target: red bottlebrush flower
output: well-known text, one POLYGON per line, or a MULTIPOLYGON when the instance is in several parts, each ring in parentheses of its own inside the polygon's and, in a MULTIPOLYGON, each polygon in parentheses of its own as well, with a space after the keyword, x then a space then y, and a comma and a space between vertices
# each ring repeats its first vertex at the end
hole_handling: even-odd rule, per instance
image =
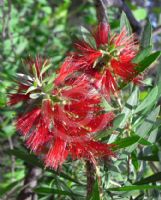
POLYGON ((43 58, 40 56, 36 56, 36 58, 32 59, 34 58, 29 57, 29 58, 25 60, 25 64, 26 64, 31 74, 32 72, 33 74, 33 68, 35 68, 36 72, 38 77, 40 77, 40 73, 43 67, 47 66, 49 62, 48 60, 43 58))
POLYGON ((102 56, 102 54, 100 50, 94 49, 94 48, 89 45, 91 44, 89 44, 84 41, 80 41, 75 44, 75 48, 77 49, 78 53, 73 53, 72 55, 75 60, 76 60, 78 61, 74 63, 77 65, 78 63, 79 67, 85 68, 83 67, 88 68, 90 69, 90 67, 92 67, 94 63, 98 58, 102 56))
POLYGON ((109 145, 94 141, 90 140, 91 141, 87 141, 84 143, 73 143, 70 147, 70 151, 73 158, 73 159, 80 158, 85 158, 89 159, 94 162, 95 158, 98 158, 106 156, 106 155, 111 156, 115 156, 115 154, 110 150, 112 146, 113 145, 109 145))
POLYGON ((72 58, 68 57, 67 57, 63 63, 60 68, 58 77, 55 79, 54 83, 57 85, 62 85, 60 84, 64 85, 64 82, 67 80, 68 76, 69 76, 76 70, 74 65, 71 65, 72 61, 72 58))
POLYGON ((19 85, 18 90, 16 93, 12 94, 9 95, 9 100, 8 105, 9 105, 11 106, 16 104, 22 101, 23 102, 27 101, 29 98, 29 94, 25 94, 25 92, 29 87, 29 86, 18 83, 18 87, 19 85))
POLYGON ((29 95, 21 94, 15 94, 17 95, 13 94, 11 94, 9 95, 10 101, 9 99, 8 105, 11 105, 9 106, 17 104, 18 102, 28 100, 29 99, 29 95))
MULTIPOLYGON (((111 112, 106 114, 99 115, 94 116, 94 112, 92 115, 92 109, 90 109, 90 114, 85 118, 79 117, 69 109, 70 105, 68 105, 68 111, 60 105, 56 104, 49 110, 53 110, 53 126, 49 125, 49 127, 47 126, 48 124, 50 113, 48 117, 44 116, 44 113, 48 115, 46 111, 44 112, 45 106, 40 109, 36 109, 28 113, 24 116, 18 119, 17 124, 17 128, 22 134, 26 136, 27 146, 33 150, 33 151, 41 153, 40 149, 45 146, 47 150, 45 157, 44 157, 46 165, 54 168, 55 169, 62 164, 68 155, 70 155, 74 158, 86 158, 90 159, 91 154, 94 158, 95 156, 100 157, 106 155, 110 156, 114 154, 111 151, 109 145, 95 142, 96 145, 94 147, 94 140, 93 143, 91 139, 94 133, 96 133, 104 129, 109 126, 113 119, 115 115, 111 112), (72 151, 75 147, 76 151, 72 151), (86 152, 88 147, 88 153, 86 152), (78 151, 80 153, 78 156, 78 151), (103 148, 103 151, 100 149, 103 148)), ((45 104, 52 106, 50 100, 44 100, 43 103, 47 101, 45 104)))
POLYGON ((12 94, 9 95, 9 100, 8 105, 14 105, 20 102, 25 102, 29 100, 30 98, 31 91, 35 91, 35 93, 40 93, 41 91, 41 82, 45 73, 40 74, 42 68, 47 67, 48 64, 49 66, 49 61, 38 56, 35 59, 29 58, 24 62, 28 65, 27 66, 29 71, 29 75, 20 74, 19 73, 17 77, 18 81, 17 80, 15 81, 18 85, 18 91, 17 89, 16 93, 12 94), (35 84, 36 82, 36 86, 35 84))
POLYGON ((20 117, 19 118, 16 125, 18 130, 20 130, 23 135, 27 135, 33 126, 36 120, 40 115, 41 110, 38 108, 35 109, 20 117))
POLYGON ((64 140, 58 137, 54 140, 54 141, 49 150, 46 156, 45 161, 46 166, 52 167, 51 166, 55 169, 57 169, 58 166, 61 166, 66 159, 68 155, 67 144, 68 143, 64 140))
POLYGON ((108 42, 109 33, 110 29, 109 25, 108 25, 105 23, 100 23, 97 28, 95 32, 93 33, 94 39, 95 37, 96 44, 99 49, 100 45, 106 45, 108 42))
POLYGON ((40 147, 48 142, 49 142, 50 139, 52 139, 52 135, 49 130, 47 125, 46 122, 42 117, 43 116, 39 117, 38 121, 36 125, 37 125, 37 129, 33 130, 29 137, 27 141, 27 146, 33 150, 33 151, 37 151, 40 147))
MULTIPOLYGON (((56 169, 70 156, 73 158, 83 158, 92 160, 96 157, 109 156, 113 156, 110 145, 104 144, 94 141, 94 135, 97 134, 104 129, 110 127, 115 115, 111 112, 107 113, 103 113, 104 111, 100 104, 101 102, 101 96, 89 81, 87 75, 80 75, 82 76, 75 77, 64 86, 58 87, 54 81, 55 88, 44 94, 44 84, 40 87, 36 88, 36 92, 39 92, 41 96, 38 99, 32 98, 35 91, 28 87, 25 89, 29 90, 28 98, 32 100, 32 106, 29 107, 27 112, 18 118, 16 125, 18 130, 25 138, 27 147, 28 147, 37 154, 42 156, 47 167, 48 166, 56 169)), ((20 89, 18 92, 22 92, 20 89)), ((24 88, 23 91, 25 94, 24 88)))
POLYGON ((63 74, 61 69, 56 84, 58 85, 62 82, 66 81, 64 82, 70 81, 71 77, 75 76, 78 72, 84 73, 91 78, 90 79, 94 78, 95 80, 96 87, 99 85, 101 92, 105 97, 109 97, 110 93, 114 93, 119 88, 118 83, 120 79, 125 82, 133 81, 136 82, 135 79, 139 72, 136 69, 136 65, 132 61, 138 52, 138 46, 136 36, 133 34, 129 37, 126 30, 124 27, 120 34, 116 34, 111 37, 110 29, 108 24, 104 23, 100 23, 94 33, 90 34, 95 38, 96 47, 93 47, 88 43, 84 41, 78 42, 75 46, 77 50, 70 55, 65 61, 62 66, 63 74))

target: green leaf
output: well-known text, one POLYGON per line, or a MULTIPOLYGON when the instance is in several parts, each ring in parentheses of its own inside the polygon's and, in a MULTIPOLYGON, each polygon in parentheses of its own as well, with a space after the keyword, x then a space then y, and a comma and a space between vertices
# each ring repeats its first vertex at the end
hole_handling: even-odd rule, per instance
POLYGON ((22 160, 23 160, 28 163, 33 165, 40 166, 41 166, 41 162, 38 162, 40 161, 36 158, 37 157, 32 154, 29 154, 19 149, 14 149, 12 150, 8 150, 6 153, 10 155, 13 155, 22 160))
POLYGON ((159 161, 158 155, 149 155, 147 156, 140 156, 139 155, 138 160, 151 161, 159 161))
POLYGON ((96 134, 94 138, 97 140, 101 139, 104 140, 105 138, 105 141, 108 136, 112 136, 111 135, 114 130, 113 128, 109 129, 99 132, 101 133, 96 134))
POLYGON ((30 86, 27 90, 25 94, 25 95, 37 89, 38 88, 34 86, 30 86))
POLYGON ((100 200, 100 194, 99 189, 98 180, 96 180, 93 188, 92 195, 91 194, 90 200, 100 200))
POLYGON ((150 55, 140 62, 139 62, 137 67, 136 68, 137 71, 140 72, 144 71, 145 69, 151 65, 154 61, 158 59, 161 54, 161 51, 156 51, 158 52, 155 52, 151 54, 150 55))
POLYGON ((103 107, 106 112, 114 110, 113 106, 112 108, 111 106, 105 98, 102 98, 101 106, 103 107))
MULTIPOLYGON (((121 121, 118 128, 119 128, 123 129, 128 121, 128 120, 131 116, 134 108, 137 104, 138 98, 138 88, 135 88, 135 89, 131 95, 128 99, 121 113, 122 117, 123 118, 119 121, 121 121)), ((111 143, 115 141, 118 135, 116 134, 112 134, 110 137, 108 142, 111 143)))
POLYGON ((2 130, 3 132, 4 130, 4 137, 11 137, 15 132, 15 126, 12 124, 7 124, 9 125, 5 125, 1 128, 2 130))
POLYGON ((32 67, 32 72, 35 77, 38 77, 37 70, 35 64, 33 64, 32 67))
POLYGON ((132 110, 134 109, 137 104, 138 100, 138 88, 136 88, 127 101, 124 108, 122 112, 122 114, 125 114, 125 116, 121 122, 119 126, 121 128, 123 128, 126 124, 128 119, 131 115, 132 114, 132 110))
POLYGON ((140 180, 140 181, 134 183, 134 185, 140 185, 150 183, 156 183, 157 181, 161 181, 161 172, 159 172, 150 176, 140 180))
POLYGON ((147 140, 143 138, 140 138, 138 142, 138 143, 143 145, 146 146, 151 146, 153 144, 147 140))
POLYGON ((51 7, 47 6, 43 6, 42 9, 46 14, 51 14, 52 12, 52 11, 51 7))
POLYGON ((137 172, 139 169, 139 165, 140 167, 139 162, 137 158, 136 153, 134 150, 131 154, 131 158, 132 164, 137 172))
POLYGON ((146 26, 145 25, 144 30, 142 34, 141 41, 141 49, 144 49, 150 46, 152 46, 151 35, 152 37, 152 28, 150 23, 148 19, 146 26))
POLYGON ((28 75, 23 74, 21 73, 17 73, 15 79, 19 81, 20 82, 22 82, 26 85, 32 86, 31 85, 33 82, 34 81, 33 78, 28 75))
POLYGON ((21 55, 24 50, 28 47, 28 39, 27 41, 24 37, 22 40, 22 37, 19 43, 19 44, 16 45, 16 47, 15 51, 17 55, 21 55))
POLYGON ((124 27, 125 28, 126 28, 127 33, 129 34, 127 35, 131 35, 132 34, 132 30, 128 19, 125 13, 123 11, 122 13, 120 23, 120 33, 124 27))
POLYGON ((46 84, 44 87, 44 92, 47 93, 51 91, 52 91, 52 90, 54 86, 53 81, 52 83, 46 84))
POLYGON ((126 186, 114 188, 109 188, 108 191, 126 191, 141 190, 145 190, 156 189, 161 190, 161 186, 153 185, 134 185, 130 186, 126 186))
POLYGON ((135 113, 137 113, 145 109, 153 104, 157 102, 158 92, 158 88, 156 85, 150 92, 149 94, 141 103, 136 109, 134 112, 135 113))
POLYGON ((119 139, 112 143, 112 144, 117 145, 112 148, 114 150, 118 150, 119 149, 128 147, 137 142, 140 138, 138 135, 135 135, 130 137, 124 138, 119 139))
POLYGON ((32 71, 35 78, 35 80, 38 86, 41 86, 40 79, 39 81, 38 74, 35 64, 33 64, 32 67, 32 71))
POLYGON ((83 196, 79 194, 73 193, 66 191, 56 189, 52 188, 44 187, 39 187, 35 189, 35 192, 39 194, 56 194, 68 196, 73 196, 74 194, 75 198, 77 196, 83 196))
POLYGON ((4 195, 6 195, 4 194, 10 191, 14 188, 18 188, 21 184, 20 185, 20 180, 16 181, 15 181, 11 183, 5 187, 4 188, 0 188, 0 197, 2 197, 4 195))
POLYGON ((142 51, 138 53, 140 54, 135 55, 137 56, 131 61, 136 64, 137 64, 144 60, 147 56, 149 56, 150 53, 152 49, 152 46, 148 46, 150 47, 146 47, 145 49, 141 50, 142 51))
POLYGON ((144 8, 137 8, 137 9, 133 11, 134 17, 138 20, 144 20, 147 16, 147 10, 144 8))
POLYGON ((52 66, 51 63, 50 64, 47 64, 47 61, 43 64, 41 72, 40 72, 40 76, 42 76, 52 66), (47 64, 47 65, 46 64, 47 64))
MULTIPOLYGON (((151 131, 150 136, 149 134, 148 141, 151 143, 155 143, 157 139, 158 131, 158 126, 157 129, 155 125, 155 129, 151 131)), ((160 122, 159 125, 160 126, 161 126, 160 122)))
POLYGON ((147 135, 152 128, 155 123, 160 110, 160 106, 159 106, 153 110, 145 119, 144 121, 139 127, 136 131, 137 135, 141 136, 140 137, 140 138, 135 144, 130 147, 129 147, 128 151, 131 152, 136 148, 138 144, 141 140, 143 138, 147 135))
POLYGON ((84 41, 91 45, 91 47, 95 48, 96 50, 96 44, 94 39, 91 35, 91 34, 85 27, 81 26, 81 30, 82 36, 84 41))
POLYGON ((158 114, 159 116, 160 106, 159 106, 153 110, 146 118, 140 127, 136 130, 137 134, 141 137, 143 137, 147 134, 148 134, 150 130, 151 130, 153 126, 156 121, 158 114))
POLYGON ((116 129, 118 128, 125 117, 125 113, 120 113, 122 114, 117 115, 114 120, 113 123, 113 128, 116 129))
POLYGON ((51 84, 52 83, 53 85, 53 82, 57 76, 57 74, 56 73, 52 73, 52 74, 43 80, 42 83, 43 85, 44 83, 51 84))

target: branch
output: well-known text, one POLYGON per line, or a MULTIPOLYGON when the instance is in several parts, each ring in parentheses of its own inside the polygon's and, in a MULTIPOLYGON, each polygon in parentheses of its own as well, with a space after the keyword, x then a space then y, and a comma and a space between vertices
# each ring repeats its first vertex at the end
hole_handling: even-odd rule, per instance
POLYGON ((122 6, 119 8, 121 9, 126 13, 127 17, 128 18, 133 30, 133 32, 135 32, 139 35, 141 32, 141 27, 140 23, 136 20, 130 9, 127 5, 124 0, 122 0, 122 6))
POLYGON ((95 0, 96 9, 98 21, 101 22, 103 21, 107 21, 107 14, 106 12, 107 8, 112 7, 117 7, 126 13, 127 16, 132 27, 134 33, 135 31, 138 34, 142 33, 141 32, 141 27, 140 23, 136 20, 130 9, 127 5, 124 0, 95 0))
POLYGON ((37 186, 38 180, 41 177, 42 173, 42 169, 38 167, 29 166, 28 169, 28 170, 24 183, 24 188, 20 193, 17 199, 18 200, 30 200, 28 199, 36 200, 38 199, 36 194, 35 194, 33 190, 37 186))
POLYGON ((86 161, 86 168, 87 182, 87 199, 89 199, 92 193, 94 184, 95 182, 95 177, 96 171, 95 167, 93 163, 89 161, 86 161))
POLYGON ((106 10, 106 2, 103 1, 105 0, 94 0, 97 14, 98 21, 101 22, 108 22, 106 10))
POLYGON ((161 33, 161 25, 159 25, 159 26, 155 28, 153 32, 153 36, 155 36, 161 33))

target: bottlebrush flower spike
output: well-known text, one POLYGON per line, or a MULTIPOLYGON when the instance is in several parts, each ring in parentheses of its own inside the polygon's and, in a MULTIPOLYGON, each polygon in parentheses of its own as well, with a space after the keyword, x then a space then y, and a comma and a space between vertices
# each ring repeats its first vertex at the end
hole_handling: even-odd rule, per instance
MULTIPOLYGON (((22 83, 19 83, 18 93, 12 95, 12 99, 16 98, 16 101, 11 104, 18 103, 19 92, 26 96, 28 100, 28 104, 24 104, 27 108, 25 113, 18 117, 16 124, 17 129, 25 138, 27 147, 43 158, 45 165, 56 169, 70 156, 74 159, 79 159, 81 158, 93 160, 98 157, 109 156, 115 156, 111 150, 111 145, 103 144, 100 142, 94 141, 94 135, 107 128, 110 127, 115 116, 113 112, 106 113, 100 104, 102 99, 101 95, 97 92, 96 88, 89 82, 88 78, 85 74, 80 76, 73 77, 72 81, 68 81, 66 85, 61 84, 58 86, 55 81, 52 84, 52 89, 48 90, 48 76, 46 80, 46 74, 42 75, 42 71, 44 68, 44 62, 39 63, 39 67, 34 69, 33 73, 29 79, 33 80, 30 84, 24 87, 22 83), (39 73, 36 72, 39 68, 39 73)), ((30 63, 30 70, 36 65, 32 66, 30 63)), ((23 78, 29 78, 24 75, 23 78)), ((19 99, 20 101, 25 99, 19 99)), ((38 61, 33 62, 34 63, 38 61)))
POLYGON ((14 93, 9 95, 9 98, 8 105, 14 105, 20 102, 26 102, 30 100, 31 100, 30 96, 33 91, 34 91, 35 94, 39 94, 39 96, 41 92, 42 80, 45 73, 39 73, 46 70, 43 70, 48 67, 50 63, 48 62, 50 61, 39 56, 38 55, 35 59, 31 58, 26 59, 25 61, 26 69, 28 72, 28 74, 19 74, 18 72, 15 83, 16 82, 18 86, 18 90, 14 93))
POLYGON ((77 74, 78 72, 84 73, 88 76, 95 79, 95 82, 98 87, 99 84, 99 88, 102 89, 102 94, 109 97, 110 93, 114 93, 119 88, 117 84, 121 81, 126 82, 132 81, 136 82, 135 79, 139 72, 135 69, 137 65, 131 62, 138 53, 138 43, 135 34, 128 36, 126 29, 127 28, 123 28, 120 34, 116 34, 112 35, 108 24, 104 23, 100 23, 95 31, 90 35, 95 39, 96 47, 93 46, 85 41, 80 41, 75 44, 76 51, 71 53, 69 57, 65 61, 62 66, 58 77, 56 81, 57 85, 58 85, 64 81, 69 81, 73 74, 77 74))
POLYGON ((108 43, 109 35, 110 28, 109 25, 108 25, 105 23, 100 23, 97 28, 93 34, 94 37, 96 42, 97 48, 98 48, 102 45, 106 45, 108 43))
POLYGON ((28 100, 29 98, 29 94, 26 95, 24 91, 25 91, 30 87, 22 84, 24 83, 20 84, 19 83, 19 87, 18 90, 16 94, 10 94, 9 96, 9 100, 8 105, 14 105, 22 101, 23 101, 23 102, 28 100))

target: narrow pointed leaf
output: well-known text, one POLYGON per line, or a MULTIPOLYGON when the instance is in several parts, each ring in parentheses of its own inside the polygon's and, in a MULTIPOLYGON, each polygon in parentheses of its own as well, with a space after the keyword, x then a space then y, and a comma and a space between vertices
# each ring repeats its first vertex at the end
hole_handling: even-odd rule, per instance
POLYGON ((40 188, 36 188, 35 191, 36 193, 41 194, 56 194, 68 196, 73 196, 74 194, 75 197, 82 196, 82 195, 74 193, 73 193, 66 191, 56 189, 47 187, 38 187, 40 188))
POLYGON ((148 55, 149 57, 149 55, 151 52, 152 47, 150 46, 148 47, 144 48, 146 49, 140 50, 142 51, 138 54, 137 55, 132 61, 133 63, 137 64, 144 60, 148 55))
POLYGON ((134 183, 136 185, 140 185, 150 183, 156 183, 157 181, 161 181, 161 172, 157 172, 159 173, 154 174, 139 181, 134 183))
POLYGON ((151 54, 139 63, 138 62, 138 66, 136 68, 137 71, 140 72, 144 71, 147 67, 149 67, 152 63, 158 59, 161 54, 161 51, 156 51, 158 52, 155 52, 151 54))
POLYGON ((148 156, 140 156, 139 155, 138 160, 151 161, 159 161, 158 155, 150 155, 148 156))
POLYGON ((90 199, 91 200, 102 200, 100 199, 100 195, 98 182, 96 179, 96 181, 93 188, 92 195, 90 199))
POLYGON ((141 103, 136 109, 134 112, 135 113, 137 113, 145 109, 150 106, 156 102, 157 102, 158 92, 158 87, 157 86, 151 90, 149 94, 141 103))
POLYGON ((81 26, 81 30, 82 36, 84 41, 91 45, 91 47, 96 48, 96 44, 94 39, 91 35, 91 34, 85 27, 81 26))
POLYGON ((152 42, 151 40, 152 34, 152 27, 148 19, 147 23, 144 28, 141 40, 141 49, 144 49, 150 46, 151 46, 152 42))
POLYGON ((129 21, 125 13, 123 11, 122 13, 120 23, 120 30, 121 32, 124 27, 125 27, 128 33, 128 35, 131 35, 132 33, 132 29, 130 25, 129 21))
POLYGON ((134 185, 130 186, 126 186, 114 188, 109 188, 108 191, 128 191, 139 190, 143 190, 156 189, 161 190, 161 186, 153 185, 134 185))

